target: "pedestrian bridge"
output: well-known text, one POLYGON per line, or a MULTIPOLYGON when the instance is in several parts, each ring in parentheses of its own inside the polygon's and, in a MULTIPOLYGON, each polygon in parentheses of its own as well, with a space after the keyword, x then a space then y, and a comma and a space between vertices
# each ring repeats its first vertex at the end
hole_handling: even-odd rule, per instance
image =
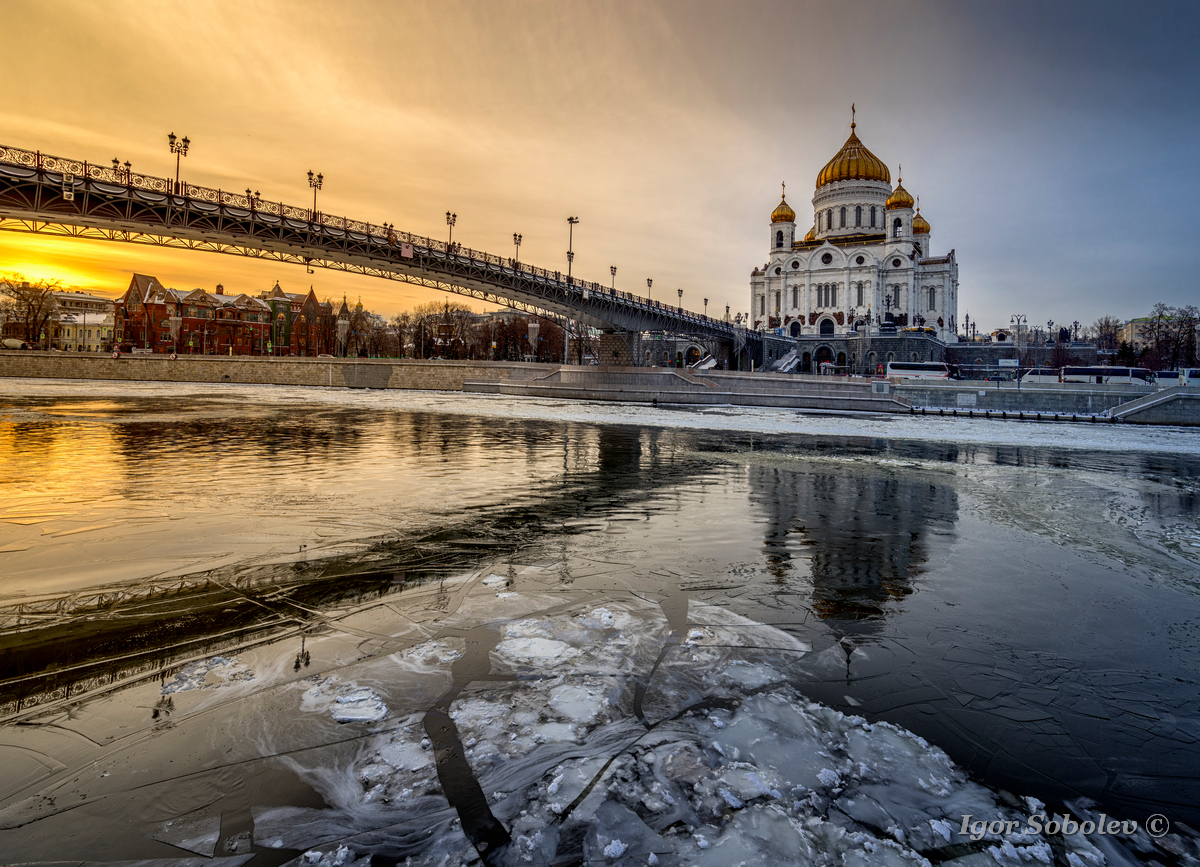
POLYGON ((534 315, 569 318, 609 333, 666 332, 724 344, 734 352, 746 350, 751 358, 761 357, 761 336, 740 326, 505 257, 398 230, 391 224, 379 225, 267 200, 249 191, 235 193, 133 172, 117 164, 98 165, 0 145, 0 230, 124 242, 223 253, 331 269, 400 281, 510 307, 534 315))

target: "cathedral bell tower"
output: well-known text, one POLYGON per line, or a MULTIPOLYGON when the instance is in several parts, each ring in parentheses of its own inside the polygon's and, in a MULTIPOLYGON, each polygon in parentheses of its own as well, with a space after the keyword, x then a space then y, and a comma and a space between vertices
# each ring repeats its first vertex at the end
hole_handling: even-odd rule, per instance
POLYGON ((795 234, 795 211, 786 203, 786 184, 784 184, 780 203, 771 214, 771 228, 770 247, 773 255, 777 254, 782 255, 791 250, 795 234))

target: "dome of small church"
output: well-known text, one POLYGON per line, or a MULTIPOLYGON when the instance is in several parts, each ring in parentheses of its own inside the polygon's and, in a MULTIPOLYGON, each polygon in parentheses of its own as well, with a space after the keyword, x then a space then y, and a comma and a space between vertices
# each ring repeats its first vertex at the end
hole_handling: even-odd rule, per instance
POLYGON ((914 234, 929 234, 931 230, 929 222, 920 215, 919 206, 913 219, 912 224, 914 234))
POLYGON ((815 241, 816 239, 815 224, 808 232, 805 237, 805 242, 815 241))
POLYGON ((818 175, 816 181, 817 188, 839 181, 850 180, 869 180, 890 183, 890 173, 886 165, 865 147, 854 131, 856 124, 852 122, 850 135, 838 153, 825 166, 818 175))
POLYGON ((902 180, 898 178, 897 186, 888 198, 885 204, 887 210, 891 210, 907 208, 912 208, 915 202, 911 194, 902 186, 902 180))
POLYGON ((794 211, 786 202, 785 196, 783 196, 780 203, 772 213, 771 218, 772 223, 787 222, 794 222, 796 215, 794 211))

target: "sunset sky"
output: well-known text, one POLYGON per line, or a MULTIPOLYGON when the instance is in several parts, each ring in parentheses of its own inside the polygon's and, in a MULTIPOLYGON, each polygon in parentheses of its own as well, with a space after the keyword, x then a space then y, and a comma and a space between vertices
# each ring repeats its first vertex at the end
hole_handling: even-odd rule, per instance
MULTIPOLYGON (((241 191, 250 186, 270 199, 309 204, 308 169, 325 174, 320 209, 444 238, 446 210, 458 213, 454 238, 467 246, 510 255, 513 232, 523 233, 522 260, 565 271, 568 215, 577 215, 575 274, 608 284, 613 264, 618 288, 674 299, 678 287, 692 310, 747 310, 749 271, 768 256, 769 218, 784 180, 802 232, 809 228, 815 175, 849 135, 850 103, 857 104, 858 135, 921 200, 936 255, 955 247, 960 265, 960 311, 990 328, 1021 312, 1032 323, 1144 315, 1156 300, 1180 305, 1200 300, 1191 248, 1200 186, 1197 97, 1200 87, 1200 4, 911 2, 427 2, 60 2, 0 0, 5 46, 0 144, 105 163, 118 156, 142 173, 174 175, 165 135, 172 131, 193 141, 181 175, 193 183, 241 191)), ((111 295, 124 291, 133 272, 152 274, 169 286, 260 293, 274 283, 339 299, 344 294, 388 315, 434 297, 406 284, 221 255, 0 233, 0 272, 20 272, 111 295)))

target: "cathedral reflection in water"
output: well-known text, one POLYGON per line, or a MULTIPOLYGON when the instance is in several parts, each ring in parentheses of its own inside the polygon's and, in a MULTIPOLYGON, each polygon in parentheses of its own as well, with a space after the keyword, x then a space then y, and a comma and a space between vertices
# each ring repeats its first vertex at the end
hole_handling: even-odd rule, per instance
POLYGON ((888 603, 912 593, 913 581, 954 528, 958 517, 958 497, 952 488, 913 478, 902 478, 869 468, 858 472, 829 472, 756 466, 749 468, 751 506, 763 517, 764 547, 770 569, 780 581, 803 576, 806 569, 811 577, 813 610, 844 633, 875 632, 888 612, 888 603))

